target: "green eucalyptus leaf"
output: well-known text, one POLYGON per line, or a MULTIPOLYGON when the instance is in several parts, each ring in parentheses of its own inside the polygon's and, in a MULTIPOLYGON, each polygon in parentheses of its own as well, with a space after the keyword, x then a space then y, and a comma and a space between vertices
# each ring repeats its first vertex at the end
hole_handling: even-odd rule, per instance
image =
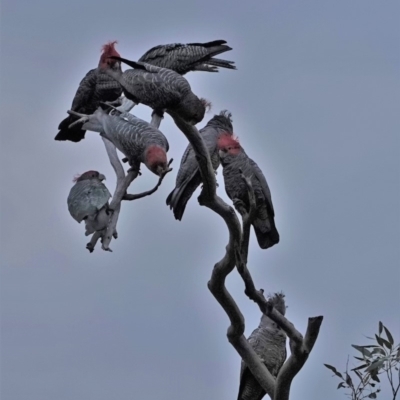
POLYGON ((343 377, 341 373, 336 370, 336 368, 330 365, 326 364, 324 364, 324 366, 334 372, 334 374, 343 379, 343 377))
POLYGON ((364 369, 362 368, 368 367, 369 364, 363 364, 359 366, 352 369, 350 370, 353 371, 358 371, 360 369, 364 369))
POLYGON ((377 335, 375 335, 376 340, 381 347, 384 347, 383 339, 377 335))
POLYGON ((395 344, 394 343, 393 337, 390 332, 385 326, 384 328, 387 338, 391 345, 395 344))
POLYGON ((371 379, 377 382, 381 382, 380 381, 377 375, 372 375, 371 373, 371 379))
POLYGON ((363 356, 368 358, 372 357, 372 353, 363 346, 353 345, 352 346, 352 347, 359 351, 363 354, 363 356))

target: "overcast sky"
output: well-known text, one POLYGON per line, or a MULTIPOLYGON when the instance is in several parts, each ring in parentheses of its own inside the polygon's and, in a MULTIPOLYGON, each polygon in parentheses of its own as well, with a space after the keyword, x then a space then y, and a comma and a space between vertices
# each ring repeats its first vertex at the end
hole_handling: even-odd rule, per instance
MULTIPOLYGON (((119 239, 111 243, 113 254, 97 248, 91 255, 85 248, 84 226, 71 219, 65 203, 75 174, 94 169, 106 174, 108 189, 115 190, 114 174, 98 134, 89 132, 80 144, 53 141, 59 122, 65 117, 79 83, 88 70, 97 66, 102 43, 118 39, 118 52, 134 61, 155 44, 198 42, 225 39, 233 49, 222 57, 236 62, 238 71, 226 70, 216 74, 198 72, 186 75, 195 93, 212 101, 213 109, 199 126, 224 109, 232 111, 234 129, 247 153, 261 166, 271 188, 281 242, 269 250, 261 250, 252 235, 249 265, 257 286, 268 292, 283 290, 287 296, 287 317, 304 333, 308 316, 325 316, 320 335, 310 358, 293 383, 291 400, 312 399, 336 400, 345 396, 336 390, 337 382, 322 363, 328 363, 344 369, 352 344, 366 344, 364 336, 374 334, 381 319, 399 340, 400 189, 399 138, 400 75, 399 30, 400 3, 396 1, 344 0, 224 2, 220 1, 103 1, 2 0, 1 8, 1 189, 1 314, 1 400, 71 400, 150 399, 235 400, 239 383, 240 358, 226 339, 227 317, 206 287, 214 264, 222 257, 228 236, 222 220, 191 198, 182 222, 175 221, 164 200, 172 189, 186 140, 167 115, 160 127, 169 140, 174 169, 154 196, 123 205, 119 225, 119 239)), ((245 314, 247 335, 258 325, 260 314, 255 304, 244 297, 243 283, 234 270, 226 284, 245 314)), ((158 179, 146 169, 129 190, 133 194, 151 188, 158 179)), ((149 121, 151 110, 141 105, 132 112, 149 121)), ((217 173, 218 193, 226 200, 221 171, 217 173)))

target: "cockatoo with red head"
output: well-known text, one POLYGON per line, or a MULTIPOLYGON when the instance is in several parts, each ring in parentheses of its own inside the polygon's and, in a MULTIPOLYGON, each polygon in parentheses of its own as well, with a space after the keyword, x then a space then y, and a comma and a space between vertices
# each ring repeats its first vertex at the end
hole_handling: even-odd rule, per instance
POLYGON ((164 110, 170 111, 179 115, 182 119, 191 124, 196 124, 202 120, 206 111, 211 105, 207 100, 198 98, 192 91, 189 83, 183 76, 172 70, 155 66, 150 64, 139 62, 134 62, 120 57, 112 56, 111 59, 121 61, 133 68, 124 71, 112 69, 107 65, 104 66, 104 72, 117 81, 123 88, 124 95, 130 100, 137 104, 142 103, 152 108, 162 118, 164 110))
MULTIPOLYGON (((113 101, 117 100, 122 95, 122 87, 117 81, 104 72, 106 68, 121 73, 121 65, 119 61, 111 59, 110 56, 120 56, 115 47, 116 41, 105 44, 102 48, 102 53, 99 62, 98 67, 89 71, 80 83, 72 103, 71 110, 85 114, 92 114, 98 107, 100 102, 113 101)), ((85 138, 85 131, 80 123, 69 128, 69 126, 79 118, 70 115, 59 124, 59 131, 54 140, 63 141, 68 140, 74 142, 78 142, 85 138)))
POLYGON ((279 242, 279 234, 275 225, 274 216, 275 216, 270 189, 262 172, 258 166, 252 159, 248 157, 237 138, 227 135, 219 137, 218 144, 219 152, 223 173, 226 193, 233 202, 236 209, 242 214, 249 211, 249 203, 248 190, 246 184, 243 180, 241 175, 250 178, 255 193, 256 207, 256 216, 252 223, 260 248, 265 249, 271 247, 279 242))

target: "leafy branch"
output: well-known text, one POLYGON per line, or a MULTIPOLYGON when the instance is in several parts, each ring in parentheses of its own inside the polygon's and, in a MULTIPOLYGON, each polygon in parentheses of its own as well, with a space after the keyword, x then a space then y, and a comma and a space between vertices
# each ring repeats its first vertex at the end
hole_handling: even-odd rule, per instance
POLYGON ((361 357, 353 356, 359 364, 349 371, 347 362, 346 369, 343 374, 338 372, 336 368, 328 364, 323 364, 329 369, 342 381, 336 387, 351 390, 345 394, 352 400, 360 400, 368 398, 372 399, 376 399, 381 390, 377 385, 380 381, 379 375, 384 374, 387 378, 391 388, 392 394, 392 400, 395 400, 400 388, 400 373, 399 369, 400 363, 400 344, 395 345, 393 337, 388 328, 379 321, 378 333, 373 337, 366 337, 370 340, 376 341, 374 344, 364 345, 353 345, 351 346, 361 353, 361 357), (353 374, 353 379, 351 376, 351 371, 353 374), (397 380, 395 376, 397 373, 397 380))

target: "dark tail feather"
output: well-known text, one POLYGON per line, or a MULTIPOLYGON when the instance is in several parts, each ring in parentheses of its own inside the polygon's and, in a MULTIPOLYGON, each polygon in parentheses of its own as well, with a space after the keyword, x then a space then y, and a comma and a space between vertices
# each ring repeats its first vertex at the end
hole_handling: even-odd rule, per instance
MULTIPOLYGON (((202 46, 207 48, 217 46, 223 45, 227 43, 225 40, 215 40, 217 41, 205 42, 207 43, 202 43, 202 46)), ((230 46, 225 46, 228 47, 230 46)))
POLYGON ((56 135, 54 139, 58 141, 66 141, 79 142, 85 138, 85 130, 81 129, 82 124, 75 125, 72 129, 67 128, 71 124, 78 119, 70 116, 61 121, 58 128, 60 132, 56 135))
POLYGON ((195 71, 215 72, 219 72, 217 67, 213 66, 209 66, 205 64, 201 64, 196 66, 192 69, 195 71))
POLYGON ((224 60, 222 59, 212 58, 206 62, 208 63, 206 64, 214 66, 219 67, 230 69, 237 69, 235 65, 232 65, 235 63, 232 61, 224 60))
POLYGON ((166 200, 166 203, 173 211, 175 219, 180 220, 182 219, 186 206, 187 203, 191 196, 191 194, 188 196, 185 195, 186 190, 182 192, 181 188, 177 189, 176 187, 168 196, 166 200))
POLYGON ((190 43, 186 44, 189 46, 199 46, 207 48, 217 46, 223 45, 227 43, 225 40, 216 40, 214 41, 202 43, 190 43))
POLYGON ((232 48, 228 46, 224 45, 219 45, 221 46, 217 46, 208 48, 208 53, 207 58, 210 59, 210 58, 222 53, 232 50, 232 48))
POLYGON ((197 188, 201 183, 201 176, 199 172, 197 172, 188 183, 178 188, 175 188, 169 195, 166 200, 166 202, 170 207, 173 211, 176 220, 180 220, 182 219, 186 206, 188 202, 197 188))
POLYGON ((278 231, 277 231, 273 217, 269 217, 268 221, 262 220, 258 218, 253 222, 254 229, 257 239, 259 245, 261 249, 265 249, 269 248, 278 243, 280 239, 278 231), (269 226, 270 223, 270 228, 269 226))
MULTIPOLYGON (((166 205, 170 206, 171 205, 171 201, 174 193, 175 192, 175 188, 168 196, 166 200, 166 205)), ((169 207, 172 208, 172 207, 173 206, 169 207)))
POLYGON ((141 69, 146 70, 145 66, 144 66, 141 64, 134 61, 133 61, 119 57, 115 56, 114 56, 109 57, 109 58, 121 61, 122 62, 133 68, 141 69))

